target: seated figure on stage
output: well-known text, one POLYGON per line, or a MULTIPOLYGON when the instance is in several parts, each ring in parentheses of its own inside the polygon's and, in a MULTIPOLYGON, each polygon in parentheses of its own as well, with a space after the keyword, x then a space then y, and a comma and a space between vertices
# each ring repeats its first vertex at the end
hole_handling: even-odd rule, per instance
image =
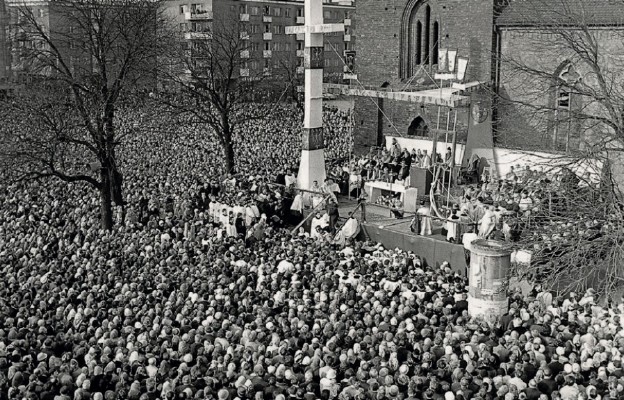
POLYGON ((398 172, 398 179, 402 181, 403 181, 409 176, 410 172, 410 168, 406 161, 402 161, 400 168, 398 172))
POLYGON ((402 219, 404 214, 402 202, 397 198, 396 198, 392 200, 391 205, 391 212, 396 219, 402 219))
POLYGON ((382 181, 383 182, 392 183, 392 175, 388 167, 384 167, 384 168, 380 175, 378 180, 382 181))

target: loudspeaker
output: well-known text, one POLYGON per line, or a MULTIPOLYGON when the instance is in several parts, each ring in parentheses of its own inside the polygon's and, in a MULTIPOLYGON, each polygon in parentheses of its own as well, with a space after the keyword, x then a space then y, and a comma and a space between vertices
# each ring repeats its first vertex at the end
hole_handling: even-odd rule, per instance
POLYGON ((413 166, 410 170, 410 187, 418 189, 419 194, 428 195, 430 191, 433 180, 433 174, 429 169, 413 166))

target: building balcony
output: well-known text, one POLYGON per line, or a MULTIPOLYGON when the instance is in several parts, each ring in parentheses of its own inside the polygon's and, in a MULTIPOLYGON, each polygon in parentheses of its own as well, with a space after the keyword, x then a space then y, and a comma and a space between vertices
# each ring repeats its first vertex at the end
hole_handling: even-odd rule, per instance
POLYGON ((250 37, 248 32, 242 31, 244 32, 240 32, 240 39, 243 40, 249 40, 250 37))
POLYGON ((296 40, 299 41, 304 41, 305 39, 305 33, 297 33, 296 36, 296 40))
POLYGON ((263 58, 271 58, 272 56, 272 50, 263 50, 263 58))
POLYGON ((297 16, 299 17, 296 17, 296 23, 299 24, 304 24, 305 22, 305 17, 301 16, 297 16))
POLYGON ((244 50, 240 51, 240 58, 242 59, 246 59, 250 58, 250 54, 249 50, 244 50))
POLYGON ((264 15, 263 18, 263 22, 266 23, 271 23, 272 21, 272 16, 268 15, 264 15))
POLYGON ((296 56, 299 57, 304 57, 305 53, 305 51, 303 50, 297 50, 296 52, 296 56))
POLYGON ((357 74, 348 73, 344 73, 343 75, 343 79, 346 80, 357 80, 357 74))
POLYGON ((265 32, 263 35, 263 40, 270 40, 274 39, 272 37, 272 33, 270 32, 265 32))
POLYGON ((304 72, 304 67, 300 66, 296 68, 296 73, 299 74, 303 74, 304 72))
POLYGON ((186 32, 185 35, 185 39, 188 40, 208 40, 212 39, 212 35, 211 32, 186 32))
POLYGON ((351 35, 349 34, 345 34, 344 37, 344 42, 350 42, 351 40, 351 35))
POLYGON ((248 14, 241 13, 240 16, 240 21, 243 22, 249 22, 250 15, 248 14))
POLYGON ((239 72, 239 75, 242 77, 249 77, 250 75, 250 70, 247 68, 241 68, 239 72))
POLYGON ((201 10, 197 10, 193 12, 185 12, 185 20, 189 21, 200 20, 212 20, 213 18, 213 13, 210 11, 201 10))
POLYGON ((349 18, 347 19, 345 19, 343 23, 345 27, 346 26, 351 26, 351 19, 349 18))

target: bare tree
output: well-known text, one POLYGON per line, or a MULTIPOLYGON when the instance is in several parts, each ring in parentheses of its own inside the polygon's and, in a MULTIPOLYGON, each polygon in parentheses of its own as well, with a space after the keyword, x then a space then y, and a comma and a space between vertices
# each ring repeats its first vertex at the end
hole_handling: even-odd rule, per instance
MULTIPOLYGON (((275 81, 275 69, 271 57, 263 55, 265 51, 252 48, 245 24, 232 17, 214 21, 201 32, 187 32, 179 35, 180 45, 170 56, 167 78, 176 90, 172 93, 163 93, 158 97, 177 116, 190 124, 207 130, 207 135, 214 135, 223 149, 227 172, 235 171, 235 156, 233 142, 233 135, 238 126, 245 121, 263 119, 269 116, 274 105, 282 96, 274 96, 272 85, 275 81)), ((290 86, 288 82, 284 90, 290 86)))
POLYGON ((281 79, 276 80, 282 85, 285 94, 286 92, 291 101, 296 104, 298 109, 303 110, 304 105, 302 101, 302 94, 299 89, 303 87, 303 76, 302 72, 303 68, 303 57, 297 57, 295 53, 286 53, 277 56, 275 63, 277 67, 274 74, 281 79))
POLYGON ((622 153, 624 149, 624 84, 620 76, 624 69, 624 31, 618 11, 624 4, 570 0, 540 1, 536 0, 504 1, 497 14, 501 46, 495 60, 500 69, 495 94, 497 118, 495 132, 498 145, 534 150, 553 150, 541 163, 546 170, 579 170, 580 165, 589 166, 593 174, 574 177, 565 172, 566 179, 577 179, 576 183, 553 186, 549 184, 543 188, 544 204, 525 226, 518 246, 532 250, 534 266, 521 272, 538 277, 552 287, 569 288, 592 285, 608 292, 622 283, 624 217, 621 199, 622 153), (592 7, 612 7, 616 15, 596 11, 592 7))
POLYGON ((49 3, 45 13, 27 3, 12 5, 16 16, 11 34, 11 38, 18 75, 26 84, 27 89, 20 92, 3 106, 8 112, 3 113, 3 143, 0 159, 6 169, 11 170, 13 179, 33 179, 56 178, 69 183, 84 182, 99 190, 101 201, 101 224, 104 229, 112 229, 112 202, 123 206, 122 189, 122 175, 117 164, 116 150, 124 143, 124 135, 119 132, 115 116, 117 108, 132 103, 135 96, 155 83, 157 58, 167 40, 161 28, 166 21, 159 1, 147 0, 61 0, 49 3), (82 160, 78 164, 68 160, 82 160))

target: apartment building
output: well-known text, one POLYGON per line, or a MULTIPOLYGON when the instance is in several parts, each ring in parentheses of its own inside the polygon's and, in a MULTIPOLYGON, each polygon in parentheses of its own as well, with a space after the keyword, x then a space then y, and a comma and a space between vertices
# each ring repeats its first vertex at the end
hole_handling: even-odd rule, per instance
MULTIPOLYGON (((283 76, 276 71, 290 68, 303 79, 304 34, 286 35, 286 27, 304 23, 304 0, 172 0, 166 2, 166 12, 185 41, 193 42, 210 40, 213 27, 217 22, 236 23, 242 28, 241 33, 250 44, 240 57, 245 59, 240 70, 240 76, 255 76, 259 74, 283 76)), ((325 35, 325 81, 330 82, 341 82, 352 77, 355 54, 355 38, 353 34, 353 16, 355 9, 354 0, 327 1, 324 7, 325 23, 345 23, 345 31, 325 35)), ((25 3, 20 0, 0 0, 0 84, 19 81, 27 81, 28 67, 20 57, 19 47, 38 46, 11 34, 11 27, 18 23, 19 13, 14 8, 25 3)), ((62 6, 46 0, 31 0, 28 4, 35 16, 48 32, 55 33, 67 52, 69 60, 77 65, 88 64, 92 61, 84 58, 80 48, 71 40, 73 26, 62 17, 62 6)))
MULTIPOLYGON (((168 11, 183 34, 185 39, 190 41, 209 40, 214 24, 223 22, 240 24, 242 37, 249 41, 249 46, 240 56, 248 61, 243 61, 240 76, 275 75, 284 76, 279 71, 288 68, 294 69, 293 73, 303 74, 304 34, 290 35, 286 34, 286 27, 304 24, 304 0, 173 0, 168 3, 168 11)), ((325 81, 330 82, 342 83, 345 79, 354 78, 355 42, 353 19, 355 5, 353 0, 326 1, 324 7, 324 18, 326 23, 345 23, 345 31, 325 35, 325 81)))

